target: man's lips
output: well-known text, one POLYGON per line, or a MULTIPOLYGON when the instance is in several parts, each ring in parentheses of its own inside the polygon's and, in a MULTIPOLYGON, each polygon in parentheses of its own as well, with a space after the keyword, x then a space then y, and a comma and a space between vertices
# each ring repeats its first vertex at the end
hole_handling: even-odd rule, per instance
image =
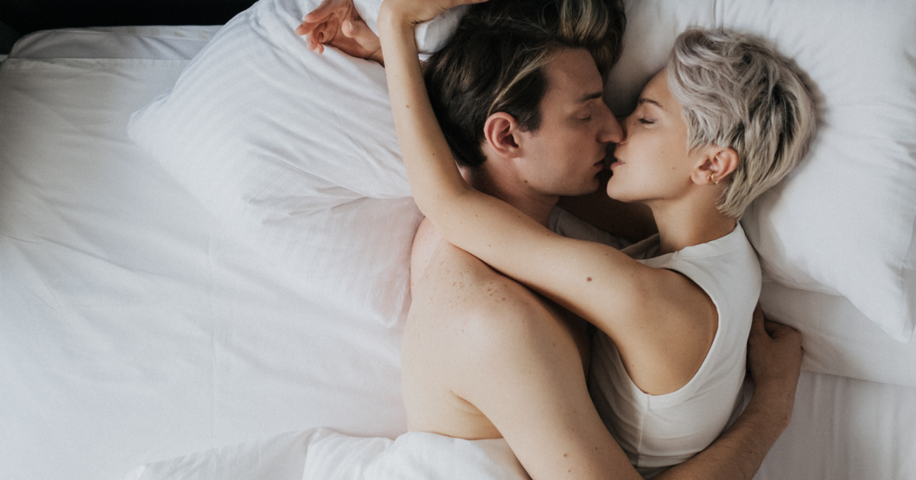
POLYGON ((607 168, 606 163, 606 158, 601 158, 601 159, 592 164, 591 168, 596 169, 598 169, 599 172, 606 169, 607 168))

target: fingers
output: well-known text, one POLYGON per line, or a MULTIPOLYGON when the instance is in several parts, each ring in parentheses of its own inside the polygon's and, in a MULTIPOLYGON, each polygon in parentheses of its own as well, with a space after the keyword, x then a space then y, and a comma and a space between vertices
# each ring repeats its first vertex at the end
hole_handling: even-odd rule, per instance
POLYGON ((342 27, 342 31, 345 36, 352 39, 365 48, 371 50, 377 47, 379 40, 375 33, 371 30, 365 22, 360 19, 353 21, 346 21, 342 27))
MULTIPOLYGON (((352 6, 352 0, 324 0, 316 9, 306 14, 302 23, 295 30, 298 35, 307 35, 311 33, 318 27, 328 22, 335 15, 339 16, 347 13, 352 6)), ((324 43, 320 39, 318 43, 324 43)))
MULTIPOLYGON (((306 45, 309 50, 321 54, 324 50, 324 45, 330 43, 334 38, 336 29, 338 25, 338 20, 332 18, 318 25, 312 25, 312 28, 305 34, 306 38, 306 45)), ((299 28, 296 33, 300 33, 299 28)))
POLYGON ((315 24, 310 23, 303 21, 295 30, 296 35, 307 35, 313 29, 315 24))
POLYGON ((306 14, 303 24, 308 23, 320 23, 333 14, 342 9, 345 10, 348 8, 348 0, 324 0, 316 9, 306 14))
POLYGON ((764 323, 764 327, 768 335, 773 338, 779 338, 788 335, 790 331, 795 331, 793 328, 777 322, 767 320, 764 323))
POLYGON ((319 24, 310 22, 303 21, 295 30, 295 33, 300 36, 307 35, 313 31, 319 24))
POLYGON ((794 328, 781 324, 773 322, 768 322, 767 329, 768 333, 772 338, 781 340, 796 341, 796 339, 800 345, 801 334, 794 328))
POLYGON ((323 53, 323 47, 320 41, 315 37, 317 36, 309 33, 306 37, 306 45, 308 50, 318 53, 323 53))
POLYGON ((758 303, 753 313, 752 322, 752 332, 759 334, 764 332, 770 337, 775 339, 783 336, 790 335, 790 332, 798 333, 795 329, 780 323, 767 319, 759 303, 758 303))

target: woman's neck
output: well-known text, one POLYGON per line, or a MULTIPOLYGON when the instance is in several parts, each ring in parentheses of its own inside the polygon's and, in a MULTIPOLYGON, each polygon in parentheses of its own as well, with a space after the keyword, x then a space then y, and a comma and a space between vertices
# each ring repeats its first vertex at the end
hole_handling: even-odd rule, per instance
POLYGON ((721 214, 715 207, 707 208, 702 208, 682 202, 682 203, 664 206, 650 205, 659 231, 659 254, 671 253, 691 246, 709 242, 727 235, 733 231, 737 224, 737 219, 721 214))

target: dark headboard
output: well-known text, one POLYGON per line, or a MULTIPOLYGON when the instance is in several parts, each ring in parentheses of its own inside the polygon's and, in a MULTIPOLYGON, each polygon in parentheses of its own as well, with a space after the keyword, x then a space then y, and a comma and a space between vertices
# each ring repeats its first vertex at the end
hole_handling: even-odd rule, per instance
POLYGON ((253 4, 255 0, 0 0, 0 20, 20 34, 24 34, 38 30, 69 27, 130 25, 209 25, 224 24, 235 15, 253 4))

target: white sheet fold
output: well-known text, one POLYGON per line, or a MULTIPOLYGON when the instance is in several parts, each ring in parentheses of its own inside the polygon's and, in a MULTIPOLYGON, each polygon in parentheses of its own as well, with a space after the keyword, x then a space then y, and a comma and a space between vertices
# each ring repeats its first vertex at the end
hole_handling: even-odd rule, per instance
POLYGON ((409 432, 395 439, 356 437, 341 434, 325 428, 286 433, 258 442, 245 443, 192 454, 139 467, 128 475, 124 480, 301 480, 462 480, 530 480, 504 439, 470 441, 424 432, 409 432))

